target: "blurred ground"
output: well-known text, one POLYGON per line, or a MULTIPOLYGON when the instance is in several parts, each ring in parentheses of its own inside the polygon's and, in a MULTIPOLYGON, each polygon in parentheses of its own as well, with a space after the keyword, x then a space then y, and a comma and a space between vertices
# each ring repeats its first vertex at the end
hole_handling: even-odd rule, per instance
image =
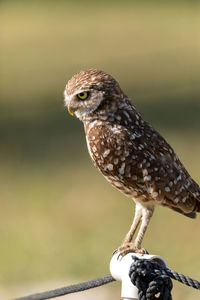
MULTIPOLYGON (((200 18, 200 6, 198 1, 168 1, 159 4, 155 1, 104 1, 100 2, 84 1, 27 1, 0 1, 0 26, 1 30, 0 59, 0 201, 0 273, 1 291, 8 297, 21 295, 21 291, 29 291, 29 286, 35 286, 31 292, 43 290, 48 282, 70 282, 90 279, 108 273, 108 265, 112 251, 119 245, 130 225, 135 210, 132 202, 110 186, 91 164, 87 151, 81 123, 67 114, 63 105, 63 91, 67 80, 76 72, 83 68, 94 67, 102 69, 113 75, 144 117, 149 121, 161 132, 174 148, 192 176, 199 184, 200 156, 200 118, 200 40, 199 36, 200 18)), ((199 256, 200 242, 199 238, 200 218, 193 220, 185 218, 166 208, 157 208, 144 241, 144 246, 152 253, 160 254, 167 260, 169 267, 200 280, 200 269, 199 256)), ((197 299, 197 293, 176 283, 173 291, 175 299, 197 299)), ((119 295, 119 287, 112 294, 119 295)))

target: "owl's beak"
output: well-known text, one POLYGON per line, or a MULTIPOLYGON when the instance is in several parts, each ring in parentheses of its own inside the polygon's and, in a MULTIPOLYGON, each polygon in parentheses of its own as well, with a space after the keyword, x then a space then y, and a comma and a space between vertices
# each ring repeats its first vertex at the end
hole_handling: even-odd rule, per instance
POLYGON ((74 115, 74 111, 70 106, 69 104, 68 106, 68 110, 69 114, 73 116, 74 115))

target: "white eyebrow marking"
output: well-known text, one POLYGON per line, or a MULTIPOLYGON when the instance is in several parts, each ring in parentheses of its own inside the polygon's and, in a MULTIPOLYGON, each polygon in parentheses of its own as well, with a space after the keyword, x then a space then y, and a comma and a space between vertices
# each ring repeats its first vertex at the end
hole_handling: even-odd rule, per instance
POLYGON ((81 89, 77 89, 73 94, 69 95, 67 93, 65 88, 64 93, 64 102, 67 107, 73 97, 80 93, 85 92, 89 92, 89 89, 85 88, 87 89, 83 89, 83 88, 81 89))
POLYGON ((86 88, 85 89, 81 88, 83 89, 77 89, 72 95, 71 93, 71 97, 72 97, 80 93, 85 92, 89 92, 90 90, 86 88))

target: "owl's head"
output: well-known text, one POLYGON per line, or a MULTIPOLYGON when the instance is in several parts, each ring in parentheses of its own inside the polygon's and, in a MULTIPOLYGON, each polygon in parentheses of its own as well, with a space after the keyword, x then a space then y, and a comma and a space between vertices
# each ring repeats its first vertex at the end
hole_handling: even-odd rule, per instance
POLYGON ((73 76, 68 82, 65 89, 64 94, 65 99, 64 100, 69 112, 71 115, 75 114, 80 120, 85 121, 92 117, 92 114, 97 114, 102 112, 106 113, 105 107, 107 107, 109 112, 114 111, 115 110, 120 99, 123 99, 124 95, 119 85, 113 77, 106 73, 102 71, 95 69, 90 69, 81 71, 73 76))

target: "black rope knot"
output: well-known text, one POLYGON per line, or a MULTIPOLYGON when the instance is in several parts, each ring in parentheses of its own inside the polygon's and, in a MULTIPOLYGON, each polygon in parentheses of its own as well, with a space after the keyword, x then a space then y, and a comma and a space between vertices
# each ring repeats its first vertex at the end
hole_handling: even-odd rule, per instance
POLYGON ((163 267, 155 261, 144 259, 139 259, 133 255, 133 262, 130 268, 129 275, 131 281, 138 289, 138 294, 139 300, 152 300, 156 299, 163 300, 172 300, 171 292, 173 285, 170 277, 163 272, 163 267))

